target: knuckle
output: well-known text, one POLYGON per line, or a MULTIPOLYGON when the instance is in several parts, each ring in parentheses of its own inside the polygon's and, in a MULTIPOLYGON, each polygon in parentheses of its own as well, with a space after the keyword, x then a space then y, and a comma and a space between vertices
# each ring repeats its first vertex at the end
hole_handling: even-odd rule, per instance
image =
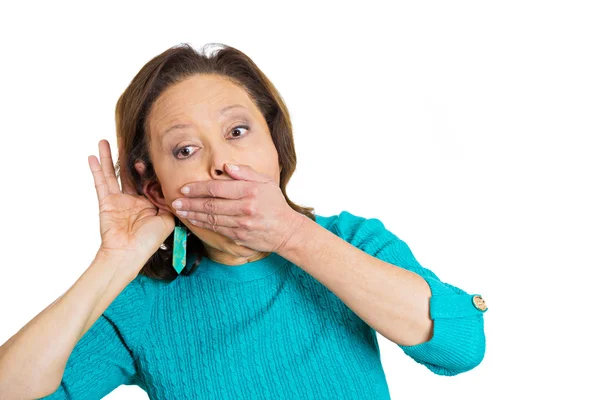
POLYGON ((216 215, 212 214, 208 214, 207 219, 208 223, 212 224, 213 225, 218 225, 217 223, 217 219, 216 215))
POLYGON ((243 196, 245 195, 246 183, 248 182, 242 181, 234 181, 234 188, 233 186, 234 193, 239 194, 240 194, 243 196))
POLYGON ((242 210, 243 214, 248 215, 253 215, 256 213, 257 209, 256 205, 252 202, 247 202, 242 206, 242 210))
POLYGON ((217 190, 218 184, 217 186, 217 181, 213 180, 212 180, 207 183, 207 190, 210 196, 215 197, 217 197, 217 190))
POLYGON ((253 197, 257 197, 257 196, 259 192, 259 188, 255 185, 251 185, 253 186, 249 186, 248 190, 247 188, 248 194, 249 196, 253 197))
POLYGON ((204 203, 204 208, 207 213, 216 213, 216 208, 215 199, 211 197, 212 198, 208 198, 204 203))
POLYGON ((251 230, 253 226, 253 224, 252 220, 248 219, 242 219, 240 222, 240 226, 245 229, 247 230, 251 230))
POLYGON ((239 231, 233 230, 231 236, 232 234, 232 237, 236 243, 237 244, 239 244, 244 241, 241 236, 239 231))

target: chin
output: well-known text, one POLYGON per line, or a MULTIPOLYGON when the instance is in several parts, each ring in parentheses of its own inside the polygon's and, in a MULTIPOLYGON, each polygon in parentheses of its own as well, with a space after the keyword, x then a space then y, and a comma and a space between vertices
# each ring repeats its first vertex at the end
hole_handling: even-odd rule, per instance
POLYGON ((232 251, 241 256, 250 256, 256 253, 257 253, 257 251, 248 247, 241 245, 236 244, 232 240, 232 251))
POLYGON ((199 238, 202 242, 218 249, 224 249, 220 251, 230 252, 233 255, 246 257, 251 256, 256 253, 256 251, 248 247, 235 243, 233 239, 207 228, 201 228, 193 225, 192 233, 199 238), (209 244, 214 243, 218 243, 217 247, 209 244))

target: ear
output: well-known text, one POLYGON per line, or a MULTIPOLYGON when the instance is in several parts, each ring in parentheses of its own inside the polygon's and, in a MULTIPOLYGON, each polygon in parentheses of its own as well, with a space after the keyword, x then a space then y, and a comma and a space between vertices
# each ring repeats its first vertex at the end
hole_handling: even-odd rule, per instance
MULTIPOLYGON (((168 206, 163 194, 161 185, 157 180, 152 181, 148 180, 143 183, 143 190, 144 194, 148 200, 158 208, 166 211, 171 212, 171 208, 168 206)), ((143 178, 145 174, 146 167, 143 161, 137 161, 135 164, 135 168, 139 175, 143 178)))

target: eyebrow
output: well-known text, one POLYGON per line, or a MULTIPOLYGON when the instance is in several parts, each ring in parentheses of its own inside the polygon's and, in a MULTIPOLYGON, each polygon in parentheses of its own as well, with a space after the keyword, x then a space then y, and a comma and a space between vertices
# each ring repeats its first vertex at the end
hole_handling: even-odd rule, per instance
MULTIPOLYGON (((159 139, 161 139, 167 135, 170 132, 174 130, 179 129, 188 128, 192 126, 191 124, 175 124, 167 129, 161 134, 159 139)), ((239 104, 235 104, 224 107, 220 112, 221 115, 225 113, 227 111, 234 108, 245 108, 243 105, 239 104)))

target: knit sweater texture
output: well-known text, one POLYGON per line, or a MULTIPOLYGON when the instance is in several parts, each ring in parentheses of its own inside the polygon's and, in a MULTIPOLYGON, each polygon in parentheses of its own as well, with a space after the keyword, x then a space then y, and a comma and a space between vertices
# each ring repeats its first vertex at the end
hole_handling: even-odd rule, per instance
MULTIPOLYGON (((68 360, 61 383, 55 392, 43 399, 100 399, 121 385, 136 385, 146 391, 150 399, 220 399, 365 399, 376 400, 391 399, 381 360, 376 332, 325 286, 303 270, 276 253, 270 253, 266 258, 236 266, 228 266, 203 257, 198 266, 189 276, 180 274, 173 282, 161 281, 139 275, 123 290, 77 343, 68 360)), ((365 218, 343 211, 339 214, 327 217, 316 215, 316 222, 354 246, 379 259, 419 274, 429 284, 432 294, 429 304, 434 333, 429 341, 411 346, 398 345, 406 355, 435 374, 450 376, 471 370, 482 362, 486 345, 482 311, 473 304, 473 295, 443 281, 432 272, 419 264, 406 243, 390 232, 378 218, 365 218)), ((188 257, 186 269, 196 260, 188 257)))

